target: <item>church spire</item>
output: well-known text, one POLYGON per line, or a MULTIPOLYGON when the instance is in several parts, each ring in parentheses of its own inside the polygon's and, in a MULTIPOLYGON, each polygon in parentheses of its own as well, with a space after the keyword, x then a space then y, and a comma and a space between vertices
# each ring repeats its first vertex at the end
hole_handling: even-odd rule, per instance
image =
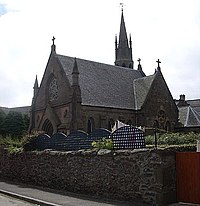
POLYGON ((125 24, 123 12, 123 11, 122 9, 121 20, 120 30, 119 37, 119 47, 128 47, 128 41, 126 29, 125 24))
POLYGON ((128 41, 126 29, 124 18, 123 9, 122 7, 121 19, 120 30, 119 37, 119 41, 117 45, 117 38, 115 38, 115 44, 116 54, 115 65, 125 67, 133 68, 132 51, 132 44, 131 35, 128 43, 128 41))

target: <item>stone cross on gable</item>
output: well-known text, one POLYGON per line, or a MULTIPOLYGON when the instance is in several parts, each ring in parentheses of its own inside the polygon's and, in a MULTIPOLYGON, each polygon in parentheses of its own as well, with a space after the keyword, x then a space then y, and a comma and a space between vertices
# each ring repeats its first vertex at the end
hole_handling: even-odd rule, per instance
POLYGON ((141 59, 139 57, 137 61, 139 62, 139 66, 140 65, 141 59))
POLYGON ((156 62, 158 63, 158 68, 160 68, 160 63, 162 62, 158 59, 156 62))
POLYGON ((55 38, 54 35, 52 39, 53 45, 55 45, 54 42, 55 42, 55 38))

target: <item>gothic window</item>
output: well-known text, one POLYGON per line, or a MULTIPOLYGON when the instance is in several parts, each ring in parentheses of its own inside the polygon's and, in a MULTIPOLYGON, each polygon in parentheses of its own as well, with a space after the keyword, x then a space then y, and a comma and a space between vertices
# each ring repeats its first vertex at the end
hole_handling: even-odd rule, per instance
POLYGON ((43 127, 42 125, 42 130, 46 132, 44 133, 46 133, 51 136, 53 133, 53 126, 51 122, 49 121, 51 120, 46 119, 44 122, 43 127))
POLYGON ((165 127, 166 132, 167 131, 171 131, 171 125, 169 121, 167 121, 165 127))
POLYGON ((87 131, 88 135, 89 134, 93 131, 95 127, 95 123, 93 118, 89 118, 88 120, 87 131))
POLYGON ((159 124, 157 120, 155 120, 153 124, 153 128, 157 129, 158 127, 159 129, 159 124))
POLYGON ((111 118, 108 122, 108 130, 111 131, 112 131, 112 129, 114 125, 114 120, 112 119, 111 118))
POLYGON ((39 122, 40 116, 38 114, 37 117, 36 121, 39 122))
POLYGON ((49 86, 49 100, 51 101, 59 99, 58 98, 58 89, 57 80, 54 78, 53 78, 50 83, 49 86))
POLYGON ((162 110, 161 109, 158 113, 158 119, 160 123, 164 123, 166 119, 166 115, 164 111, 162 110))

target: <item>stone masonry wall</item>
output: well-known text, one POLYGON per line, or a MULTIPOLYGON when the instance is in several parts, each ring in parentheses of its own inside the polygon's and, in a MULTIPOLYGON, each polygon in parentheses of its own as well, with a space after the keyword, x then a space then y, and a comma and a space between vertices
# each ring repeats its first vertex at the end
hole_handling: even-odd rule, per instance
POLYGON ((121 151, 99 150, 68 152, 45 151, 41 152, 25 152, 18 154, 9 154, 4 150, 0 149, 0 177, 11 180, 39 186, 81 193, 134 202, 146 203, 152 205, 164 205, 168 203, 176 201, 175 174, 175 153, 169 151, 153 150, 127 150, 121 151))

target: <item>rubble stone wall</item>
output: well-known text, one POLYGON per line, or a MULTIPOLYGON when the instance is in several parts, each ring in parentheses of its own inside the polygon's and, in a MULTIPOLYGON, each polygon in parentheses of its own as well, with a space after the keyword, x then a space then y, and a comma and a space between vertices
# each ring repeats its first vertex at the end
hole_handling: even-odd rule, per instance
POLYGON ((174 152, 162 150, 150 150, 146 149, 136 150, 121 150, 116 151, 104 150, 97 150, 61 152, 54 151, 32 152, 24 152, 17 154, 9 154, 6 150, 0 149, 0 177, 3 178, 28 184, 75 192, 103 197, 113 199, 123 200, 133 202, 146 203, 152 205, 164 205, 176 201, 175 154, 174 152))

